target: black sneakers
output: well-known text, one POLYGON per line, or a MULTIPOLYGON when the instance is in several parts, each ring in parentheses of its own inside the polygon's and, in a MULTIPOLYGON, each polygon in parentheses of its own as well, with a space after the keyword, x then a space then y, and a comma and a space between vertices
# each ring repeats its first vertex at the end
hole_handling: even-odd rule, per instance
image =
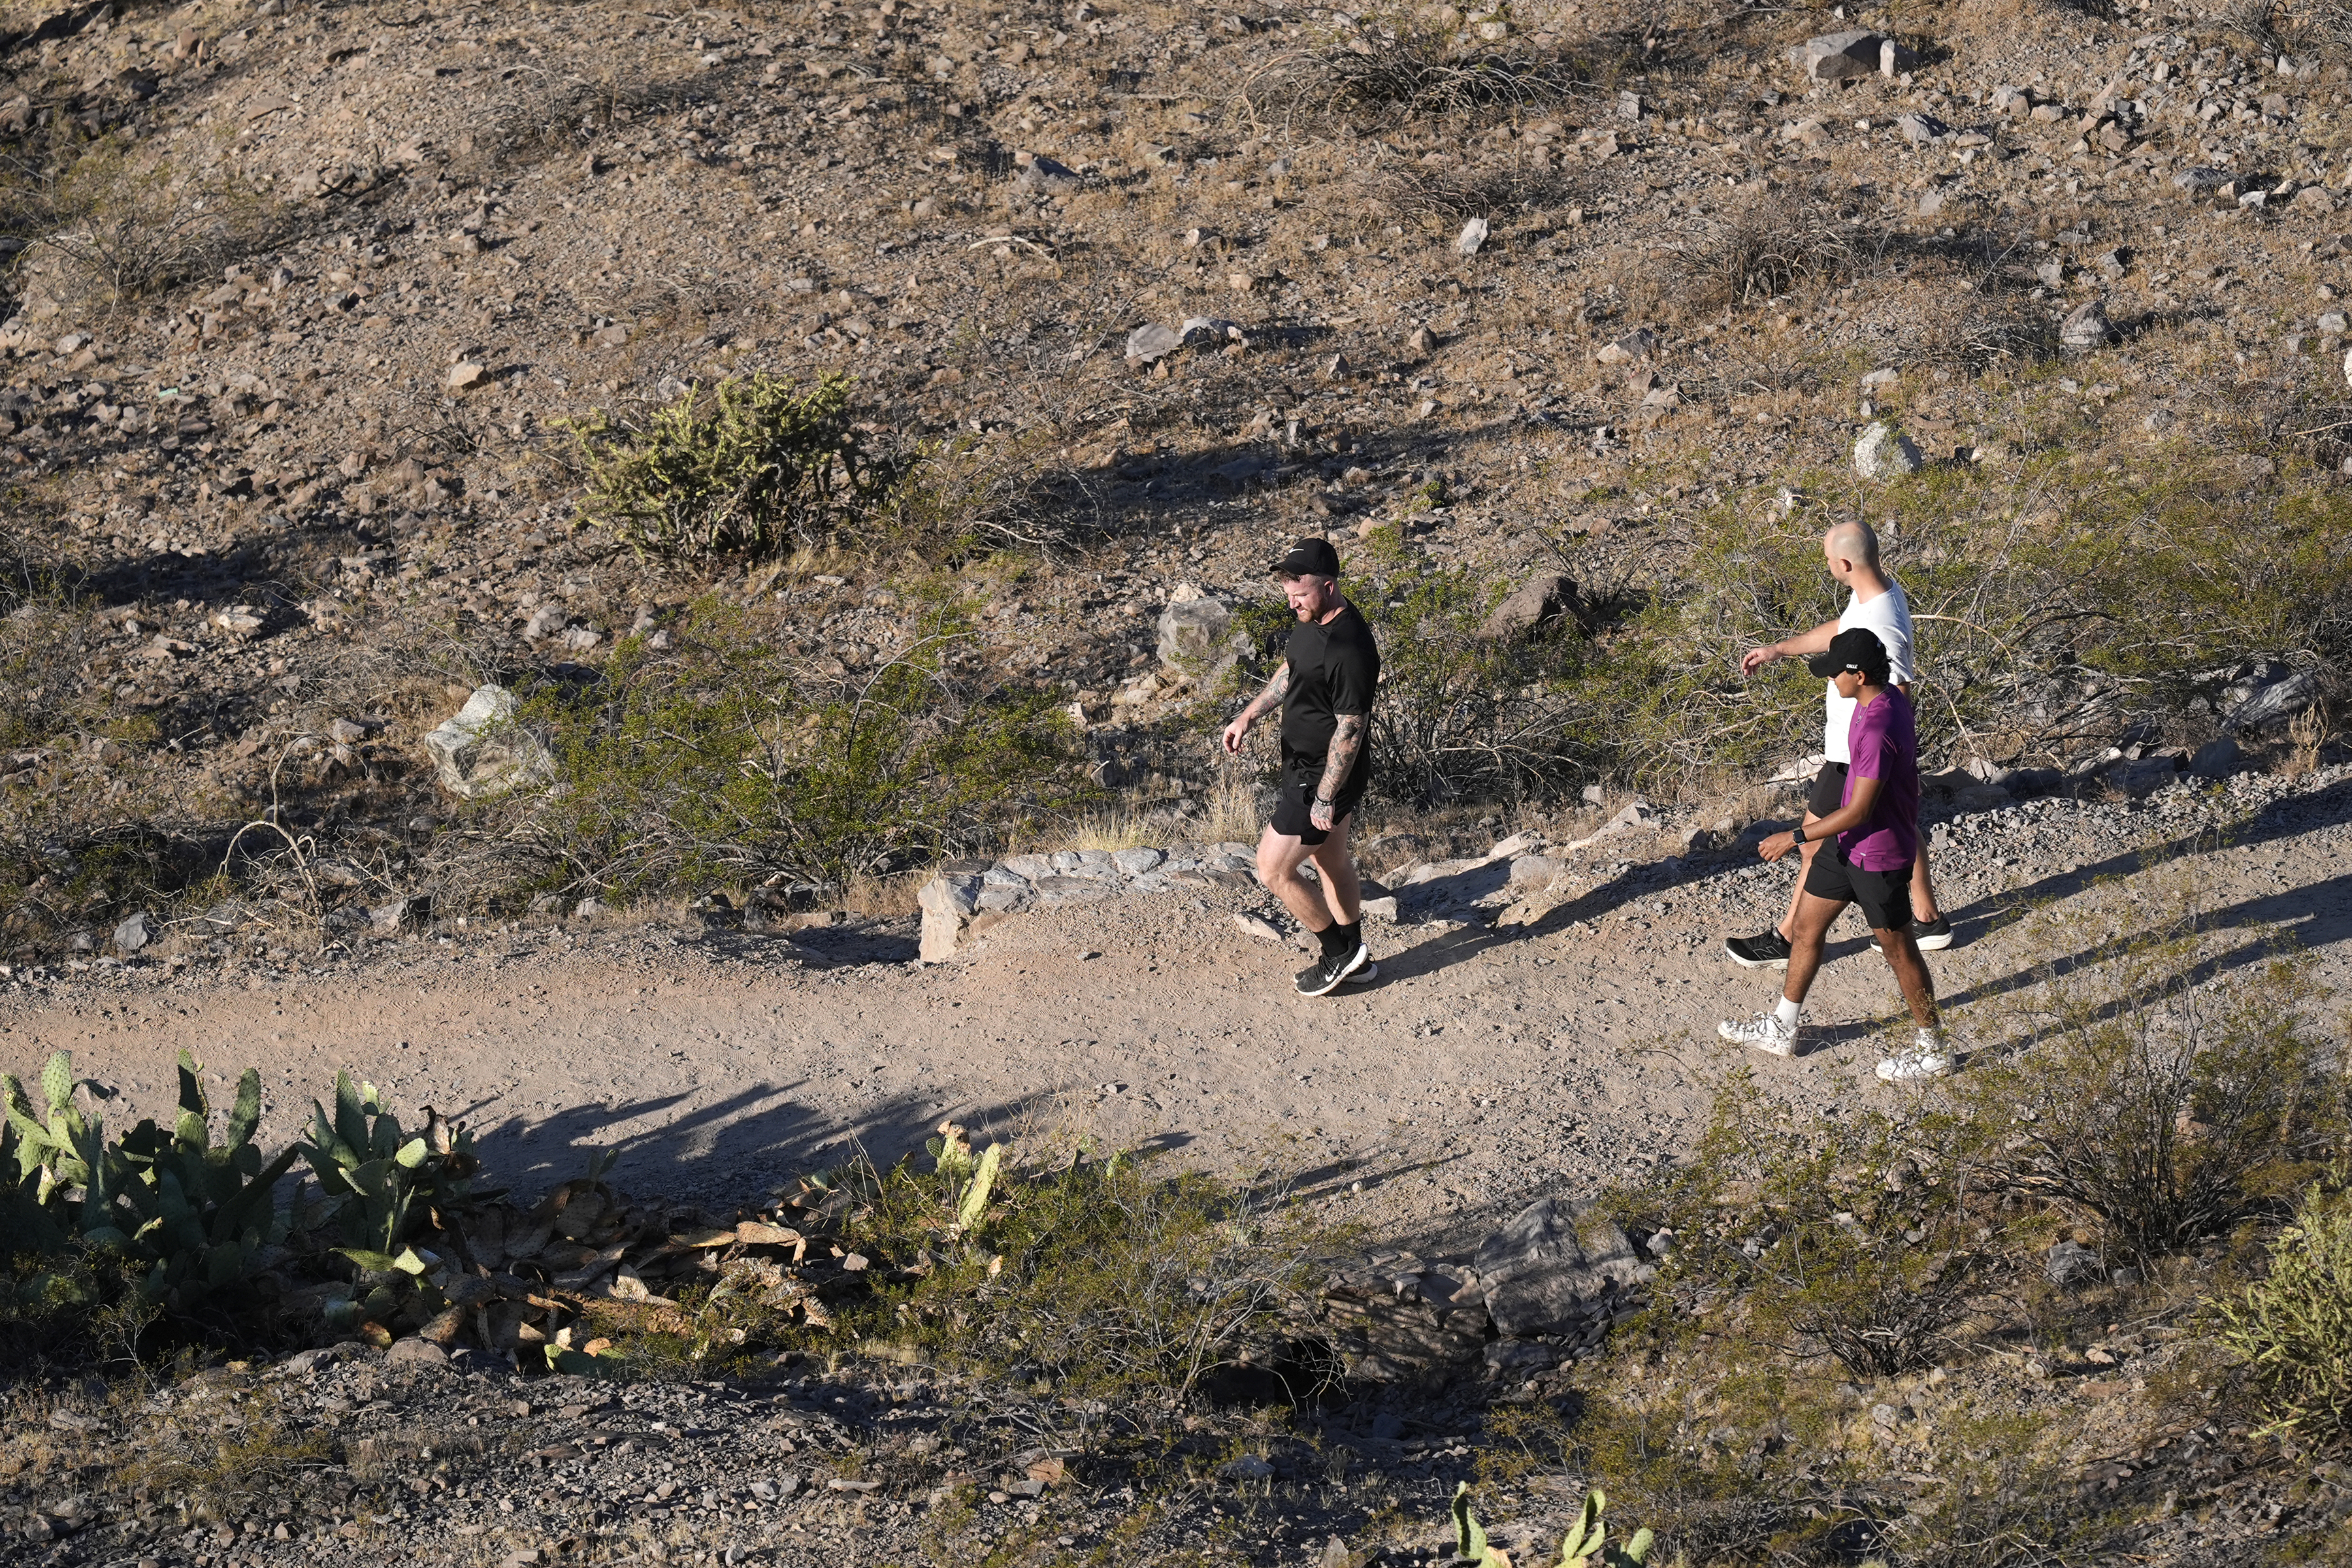
POLYGON ((1301 995, 1317 996, 1328 994, 1358 973, 1371 965, 1368 948, 1360 943, 1348 952, 1325 957, 1297 975, 1297 989, 1301 995))
POLYGON ((1725 951, 1733 961, 1744 967, 1787 969, 1791 951, 1790 943, 1776 930, 1769 930, 1756 936, 1727 938, 1724 944, 1725 951))

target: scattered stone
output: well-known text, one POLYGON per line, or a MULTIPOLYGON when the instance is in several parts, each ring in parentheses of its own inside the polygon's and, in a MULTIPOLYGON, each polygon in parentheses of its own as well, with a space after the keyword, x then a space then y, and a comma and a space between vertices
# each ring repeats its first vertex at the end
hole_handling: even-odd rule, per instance
POLYGON ((1887 479, 1916 474, 1925 467, 1925 457, 1908 436, 1897 433, 1892 426, 1883 421, 1873 423, 1857 441, 1853 451, 1853 468, 1858 476, 1867 479, 1887 479))
POLYGON ((395 1341, 385 1356, 385 1363, 388 1367, 427 1368, 442 1368, 450 1364, 450 1358, 441 1346, 425 1338, 414 1336, 395 1341))
POLYGON ((1126 356, 1130 363, 1150 363, 1183 347, 1183 337, 1174 330, 1155 322, 1139 326, 1129 334, 1125 346, 1126 356))
POLYGON ((1040 155, 1034 157, 1024 167, 1015 183, 1028 190, 1061 194, 1076 191, 1083 185, 1083 180, 1076 171, 1052 158, 1040 155))
POLYGON ((143 912, 136 912, 123 920, 113 931, 113 942, 118 952, 127 955, 135 954, 150 944, 153 939, 151 917, 143 912))
POLYGON ((1158 624, 1157 652, 1161 663, 1199 689, 1213 688, 1247 650, 1244 638, 1234 624, 1231 611, 1219 600, 1193 590, 1188 597, 1181 588, 1163 610, 1158 624))
POLYGON ((1477 255, 1489 235, 1489 226, 1486 218, 1474 216, 1466 222, 1456 239, 1454 247, 1458 253, 1466 257, 1477 255))
POLYGON ((1643 328, 1625 335, 1605 345, 1596 353, 1595 359, 1604 364, 1626 363, 1655 355, 1662 345, 1657 335, 1643 328))
POLYGON ((429 900, 420 896, 404 896, 381 906, 371 908, 368 912, 371 923, 378 932, 389 934, 422 924, 429 912, 429 900))
POLYGON ((464 391, 480 383, 486 373, 485 367, 478 363, 464 362, 451 367, 447 373, 446 382, 447 388, 454 392, 464 391))
POLYGON ((1948 125, 1924 112, 1910 112, 1898 117, 1895 122, 1896 130, 1914 146, 1924 146, 1950 139, 1955 133, 1948 125))
POLYGON ((2061 325, 2060 337, 2062 347, 2073 353, 2084 353, 2105 346, 2114 334, 2114 329, 2098 300, 2085 300, 2068 315, 2061 325))
POLYGON ((425 747, 433 759, 441 785, 465 799, 490 798, 521 786, 549 782, 555 774, 554 758, 544 732, 516 719, 520 703, 511 690, 495 684, 477 688, 459 711, 425 736, 425 747))
POLYGON ((1244 933, 1281 944, 1286 940, 1280 931, 1261 917, 1245 912, 1236 912, 1234 918, 1235 925, 1244 933))
POLYGON ((1866 29, 1854 29, 1812 37, 1790 51, 1790 62, 1801 68, 1812 82, 1832 82, 1863 78, 1881 70, 1891 42, 1879 33, 1866 29))
POLYGON ((2051 1283, 2063 1288, 2095 1282, 2103 1277, 2105 1269, 2096 1253, 2085 1247, 2071 1241, 2060 1241, 2050 1247, 2045 1255, 2044 1274, 2051 1283))
POLYGON ((1499 641, 1523 636, 1577 610, 1580 594, 1573 579, 1565 574, 1549 574, 1528 580, 1498 604, 1480 626, 1477 635, 1482 640, 1499 641))
POLYGON ((1241 1483, 1265 1482, 1272 1479, 1276 1472, 1274 1467, 1263 1458, 1255 1455, 1243 1455, 1226 1462, 1216 1472, 1220 1479, 1241 1483))

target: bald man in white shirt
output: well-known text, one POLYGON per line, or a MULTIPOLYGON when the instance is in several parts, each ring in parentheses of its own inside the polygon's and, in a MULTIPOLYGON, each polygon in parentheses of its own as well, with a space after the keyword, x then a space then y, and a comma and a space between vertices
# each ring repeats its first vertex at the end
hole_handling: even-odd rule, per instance
MULTIPOLYGON (((1916 645, 1910 613, 1901 586, 1881 564, 1878 537, 1865 522, 1849 521, 1830 528, 1822 543, 1831 576, 1850 590, 1849 605, 1839 618, 1782 641, 1748 650, 1742 658, 1742 675, 1749 675, 1779 659, 1824 652, 1840 631, 1861 626, 1874 631, 1887 648, 1894 685, 1907 696, 1916 677, 1916 645)), ((1840 697, 1832 681, 1825 698, 1824 764, 1813 782, 1803 819, 1808 826, 1839 808, 1848 763, 1847 741, 1854 703, 1840 697)), ((1791 949, 1790 932, 1805 874, 1820 844, 1809 837, 1802 849, 1804 859, 1788 910, 1779 927, 1754 936, 1726 938, 1727 954, 1742 966, 1786 969, 1791 949)), ((1925 835, 1921 836, 1911 889, 1914 940, 1922 952, 1948 948, 1953 939, 1951 926, 1937 907, 1925 835)))

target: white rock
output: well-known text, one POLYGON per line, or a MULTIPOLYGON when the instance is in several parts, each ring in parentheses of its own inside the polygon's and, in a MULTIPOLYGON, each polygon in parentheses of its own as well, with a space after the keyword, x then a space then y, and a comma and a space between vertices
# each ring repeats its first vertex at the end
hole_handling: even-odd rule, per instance
POLYGON ((1896 478, 1918 472, 1925 465, 1925 458, 1916 444, 1883 421, 1872 424, 1856 443, 1853 454, 1853 467, 1859 477, 1874 479, 1896 478))
POLYGON ((424 742, 443 786, 464 798, 488 798, 523 785, 547 782, 555 775, 554 759, 545 734, 517 721, 518 701, 512 691, 495 684, 477 689, 458 712, 426 734, 424 742))
POLYGON ((1156 322, 1138 326, 1128 335, 1125 347, 1126 357, 1131 362, 1145 363, 1156 360, 1181 348, 1183 342, 1181 336, 1174 330, 1156 322))
POLYGON ((1474 216, 1465 223, 1455 243, 1456 251, 1465 256, 1475 256, 1488 237, 1489 226, 1486 218, 1474 216))

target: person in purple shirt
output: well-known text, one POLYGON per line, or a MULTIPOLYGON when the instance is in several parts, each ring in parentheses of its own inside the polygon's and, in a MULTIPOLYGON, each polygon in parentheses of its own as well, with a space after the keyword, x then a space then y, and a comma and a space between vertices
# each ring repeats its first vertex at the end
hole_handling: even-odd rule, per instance
POLYGON ((1766 861, 1778 861, 1811 838, 1825 841, 1807 874, 1795 918, 1783 996, 1776 1008, 1751 1020, 1719 1024, 1722 1037, 1784 1058, 1800 1048, 1802 1004, 1819 969, 1827 931, 1848 903, 1858 904, 1895 973, 1916 1026, 1913 1046, 1878 1063, 1878 1077, 1890 1081, 1911 1081, 1947 1074, 1953 1065, 1943 1038, 1931 977, 1911 933, 1910 882, 1917 856, 1919 785, 1914 711, 1906 694, 1890 683, 1890 655, 1874 632, 1858 626, 1837 634, 1825 651, 1808 661, 1812 674, 1833 680, 1841 697, 1855 702, 1849 734, 1851 761, 1839 809, 1823 818, 1764 839, 1759 849, 1766 861))

